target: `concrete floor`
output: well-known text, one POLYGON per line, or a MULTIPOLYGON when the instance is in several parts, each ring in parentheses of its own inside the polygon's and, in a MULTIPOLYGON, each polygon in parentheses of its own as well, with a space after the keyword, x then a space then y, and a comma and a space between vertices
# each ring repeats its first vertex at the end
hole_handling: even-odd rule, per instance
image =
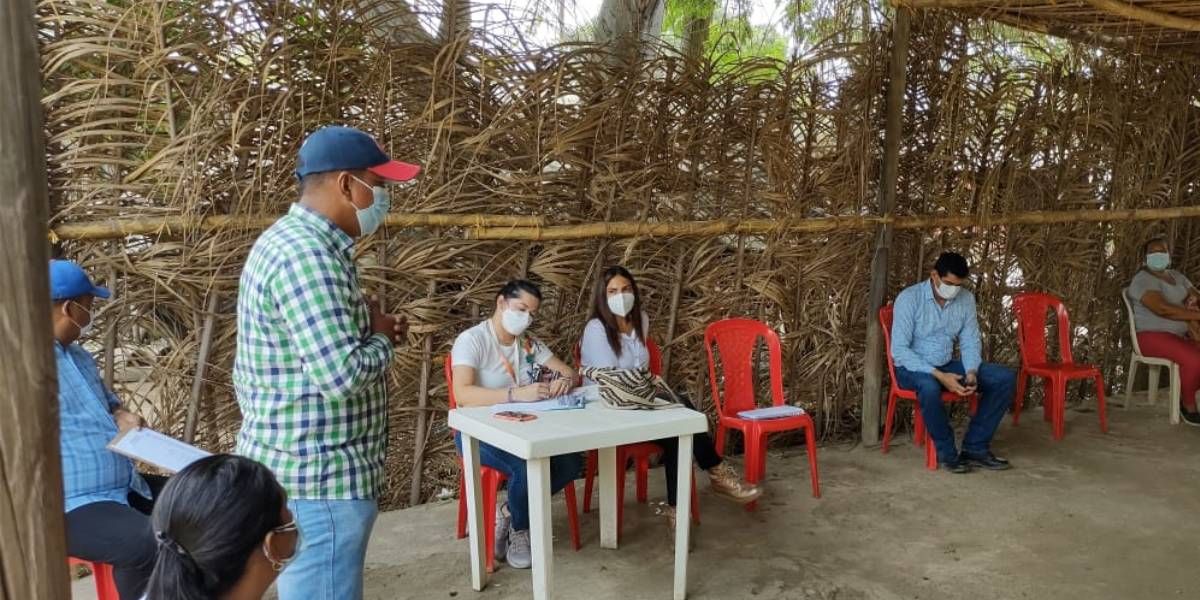
MULTIPOLYGON (((689 598, 789 600, 918 599, 1091 599, 1153 600, 1197 597, 1196 569, 1200 535, 1200 429, 1169 425, 1163 406, 1111 410, 1111 433, 1102 435, 1094 412, 1069 411, 1066 440, 1054 443, 1037 410, 1017 429, 1007 418, 996 439, 995 450, 1013 460, 1014 471, 955 475, 924 470, 922 456, 904 431, 886 456, 876 450, 829 445, 820 449, 823 498, 811 498, 803 452, 772 453, 768 462, 767 496, 756 513, 747 513, 708 494, 701 475, 702 524, 696 531, 697 546, 690 559, 689 598)), ((366 584, 368 600, 460 598, 488 600, 530 598, 530 574, 502 566, 482 594, 470 590, 466 540, 453 539, 454 503, 441 503, 381 515, 369 551, 366 584)), ((611 600, 671 598, 672 562, 664 525, 647 506, 634 504, 631 491, 621 550, 598 548, 598 514, 581 515, 584 549, 572 552, 561 498, 555 497, 556 598, 611 600)), ((662 474, 658 469, 651 474, 651 501, 662 496, 662 474)), ((86 589, 75 598, 91 598, 86 589)))

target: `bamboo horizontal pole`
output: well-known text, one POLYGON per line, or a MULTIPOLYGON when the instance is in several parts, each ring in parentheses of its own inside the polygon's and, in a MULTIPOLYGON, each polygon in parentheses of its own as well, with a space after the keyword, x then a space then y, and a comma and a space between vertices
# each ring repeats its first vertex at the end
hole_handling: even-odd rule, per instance
POLYGON ((1200 32, 1200 20, 1180 16, 1150 9, 1133 4, 1116 0, 1086 0, 1087 3, 1107 13, 1127 19, 1165 28, 1193 32, 1200 32))
POLYGON ((878 216, 864 216, 769 220, 763 219, 650 223, 638 221, 609 222, 540 227, 480 227, 467 230, 467 238, 482 240, 524 240, 531 241, 642 237, 652 238, 681 237, 708 237, 731 234, 756 235, 779 233, 810 233, 864 231, 889 223, 896 229, 924 229, 942 227, 986 227, 1010 225, 1031 225, 1082 222, 1124 222, 1200 218, 1200 205, 1166 208, 1142 209, 1052 211, 1032 211, 990 216, 968 215, 878 216))
MULTIPOLYGON (((193 231, 207 232, 266 229, 277 220, 279 216, 246 216, 232 215, 186 216, 151 217, 61 224, 51 228, 51 240, 99 240, 120 238, 131 235, 176 235, 193 231)), ((441 214, 405 213, 388 215, 385 224, 389 227, 537 227, 542 225, 543 217, 533 216, 473 214, 441 214)))

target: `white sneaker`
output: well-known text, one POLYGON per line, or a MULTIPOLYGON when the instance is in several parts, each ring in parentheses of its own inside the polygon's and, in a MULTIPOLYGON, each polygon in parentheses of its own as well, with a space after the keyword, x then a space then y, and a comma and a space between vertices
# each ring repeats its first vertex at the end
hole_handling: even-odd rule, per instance
POLYGON ((530 534, 529 530, 511 530, 508 536, 508 545, 506 553, 506 561, 509 566, 516 569, 527 569, 531 567, 531 557, 530 534))
POLYGON ((497 503, 495 514, 494 541, 494 556, 495 560, 505 560, 508 544, 511 521, 511 515, 507 513, 507 503, 497 503))

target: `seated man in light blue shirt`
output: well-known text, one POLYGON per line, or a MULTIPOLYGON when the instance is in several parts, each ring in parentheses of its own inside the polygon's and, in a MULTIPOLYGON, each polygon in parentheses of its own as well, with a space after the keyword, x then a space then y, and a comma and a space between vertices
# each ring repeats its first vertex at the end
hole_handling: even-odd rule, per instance
POLYGON ((52 307, 52 325, 57 368, 60 427, 60 445, 63 477, 67 548, 70 556, 111 565, 120 598, 140 598, 153 569, 158 547, 148 516, 153 508, 153 498, 165 483, 165 477, 141 476, 130 460, 107 449, 107 444, 122 431, 142 426, 142 418, 124 408, 112 391, 105 386, 93 357, 77 342, 91 326, 94 300, 109 298, 109 290, 94 285, 83 270, 73 262, 56 259, 49 264, 52 307))
POLYGON ((935 445, 940 466, 953 473, 966 473, 976 466, 994 471, 1011 468, 1009 462, 992 454, 990 444, 996 430, 1013 399, 1016 378, 1014 372, 1006 367, 981 362, 981 341, 974 296, 962 287, 970 272, 965 258, 956 253, 943 253, 938 259, 929 279, 903 290, 895 300, 891 347, 899 388, 916 391, 924 423, 935 445), (979 403, 963 441, 961 454, 956 450, 955 437, 941 397, 945 389, 964 397, 974 393, 979 393, 979 403), (960 348, 961 360, 952 360, 956 339, 960 348))

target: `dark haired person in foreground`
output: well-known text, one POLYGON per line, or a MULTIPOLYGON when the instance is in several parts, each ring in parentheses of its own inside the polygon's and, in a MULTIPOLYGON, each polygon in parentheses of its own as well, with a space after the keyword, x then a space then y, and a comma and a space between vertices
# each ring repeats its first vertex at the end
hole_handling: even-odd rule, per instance
POLYGON ((200 460, 183 469, 166 485, 153 513, 152 521, 157 543, 157 556, 146 596, 146 600, 260 600, 294 555, 299 544, 299 534, 295 520, 287 507, 287 495, 268 468, 250 459, 231 455, 215 455, 200 460))
MULTIPOLYGON (((486 406, 503 403, 532 402, 563 395, 573 389, 576 373, 541 342, 527 332, 540 305, 542 294, 536 284, 523 280, 515 280, 507 283, 496 295, 494 315, 460 334, 454 342, 451 357, 454 399, 459 406, 486 406)), ((496 511, 494 556, 498 560, 505 560, 511 567, 524 569, 531 567, 527 474, 526 461, 490 445, 480 443, 480 463, 505 473, 508 483, 507 504, 497 503, 496 511), (510 515, 505 516, 505 505, 510 515)), ((552 493, 556 493, 580 475, 583 461, 578 453, 553 457, 550 462, 552 493)), ((461 436, 456 431, 455 439, 460 455, 462 451, 461 436)))
POLYGON ((965 258, 956 253, 946 252, 939 257, 929 279, 903 290, 895 300, 891 348, 899 387, 917 392, 922 418, 936 448, 939 464, 952 473, 967 473, 975 466, 991 470, 1007 470, 1011 465, 991 452, 990 443, 999 424, 1013 400, 1016 376, 1012 370, 999 365, 982 362, 980 333, 974 295, 964 288, 970 272, 965 258), (979 395, 979 403, 963 441, 961 454, 956 447, 954 433, 941 397, 945 389, 964 397, 976 391, 979 395), (956 339, 959 345, 961 360, 952 360, 956 339))
POLYGON ((161 488, 165 478, 140 475, 131 460, 108 450, 107 445, 119 433, 142 426, 142 418, 127 410, 104 382, 91 354, 78 343, 91 327, 96 309, 93 302, 110 298, 109 290, 94 285, 82 268, 69 260, 53 260, 49 265, 52 307, 51 318, 57 369, 60 428, 60 445, 64 491, 67 550, 72 557, 111 564, 117 589, 122 598, 139 598, 153 569, 155 546, 148 516, 153 506, 154 490, 161 488))

